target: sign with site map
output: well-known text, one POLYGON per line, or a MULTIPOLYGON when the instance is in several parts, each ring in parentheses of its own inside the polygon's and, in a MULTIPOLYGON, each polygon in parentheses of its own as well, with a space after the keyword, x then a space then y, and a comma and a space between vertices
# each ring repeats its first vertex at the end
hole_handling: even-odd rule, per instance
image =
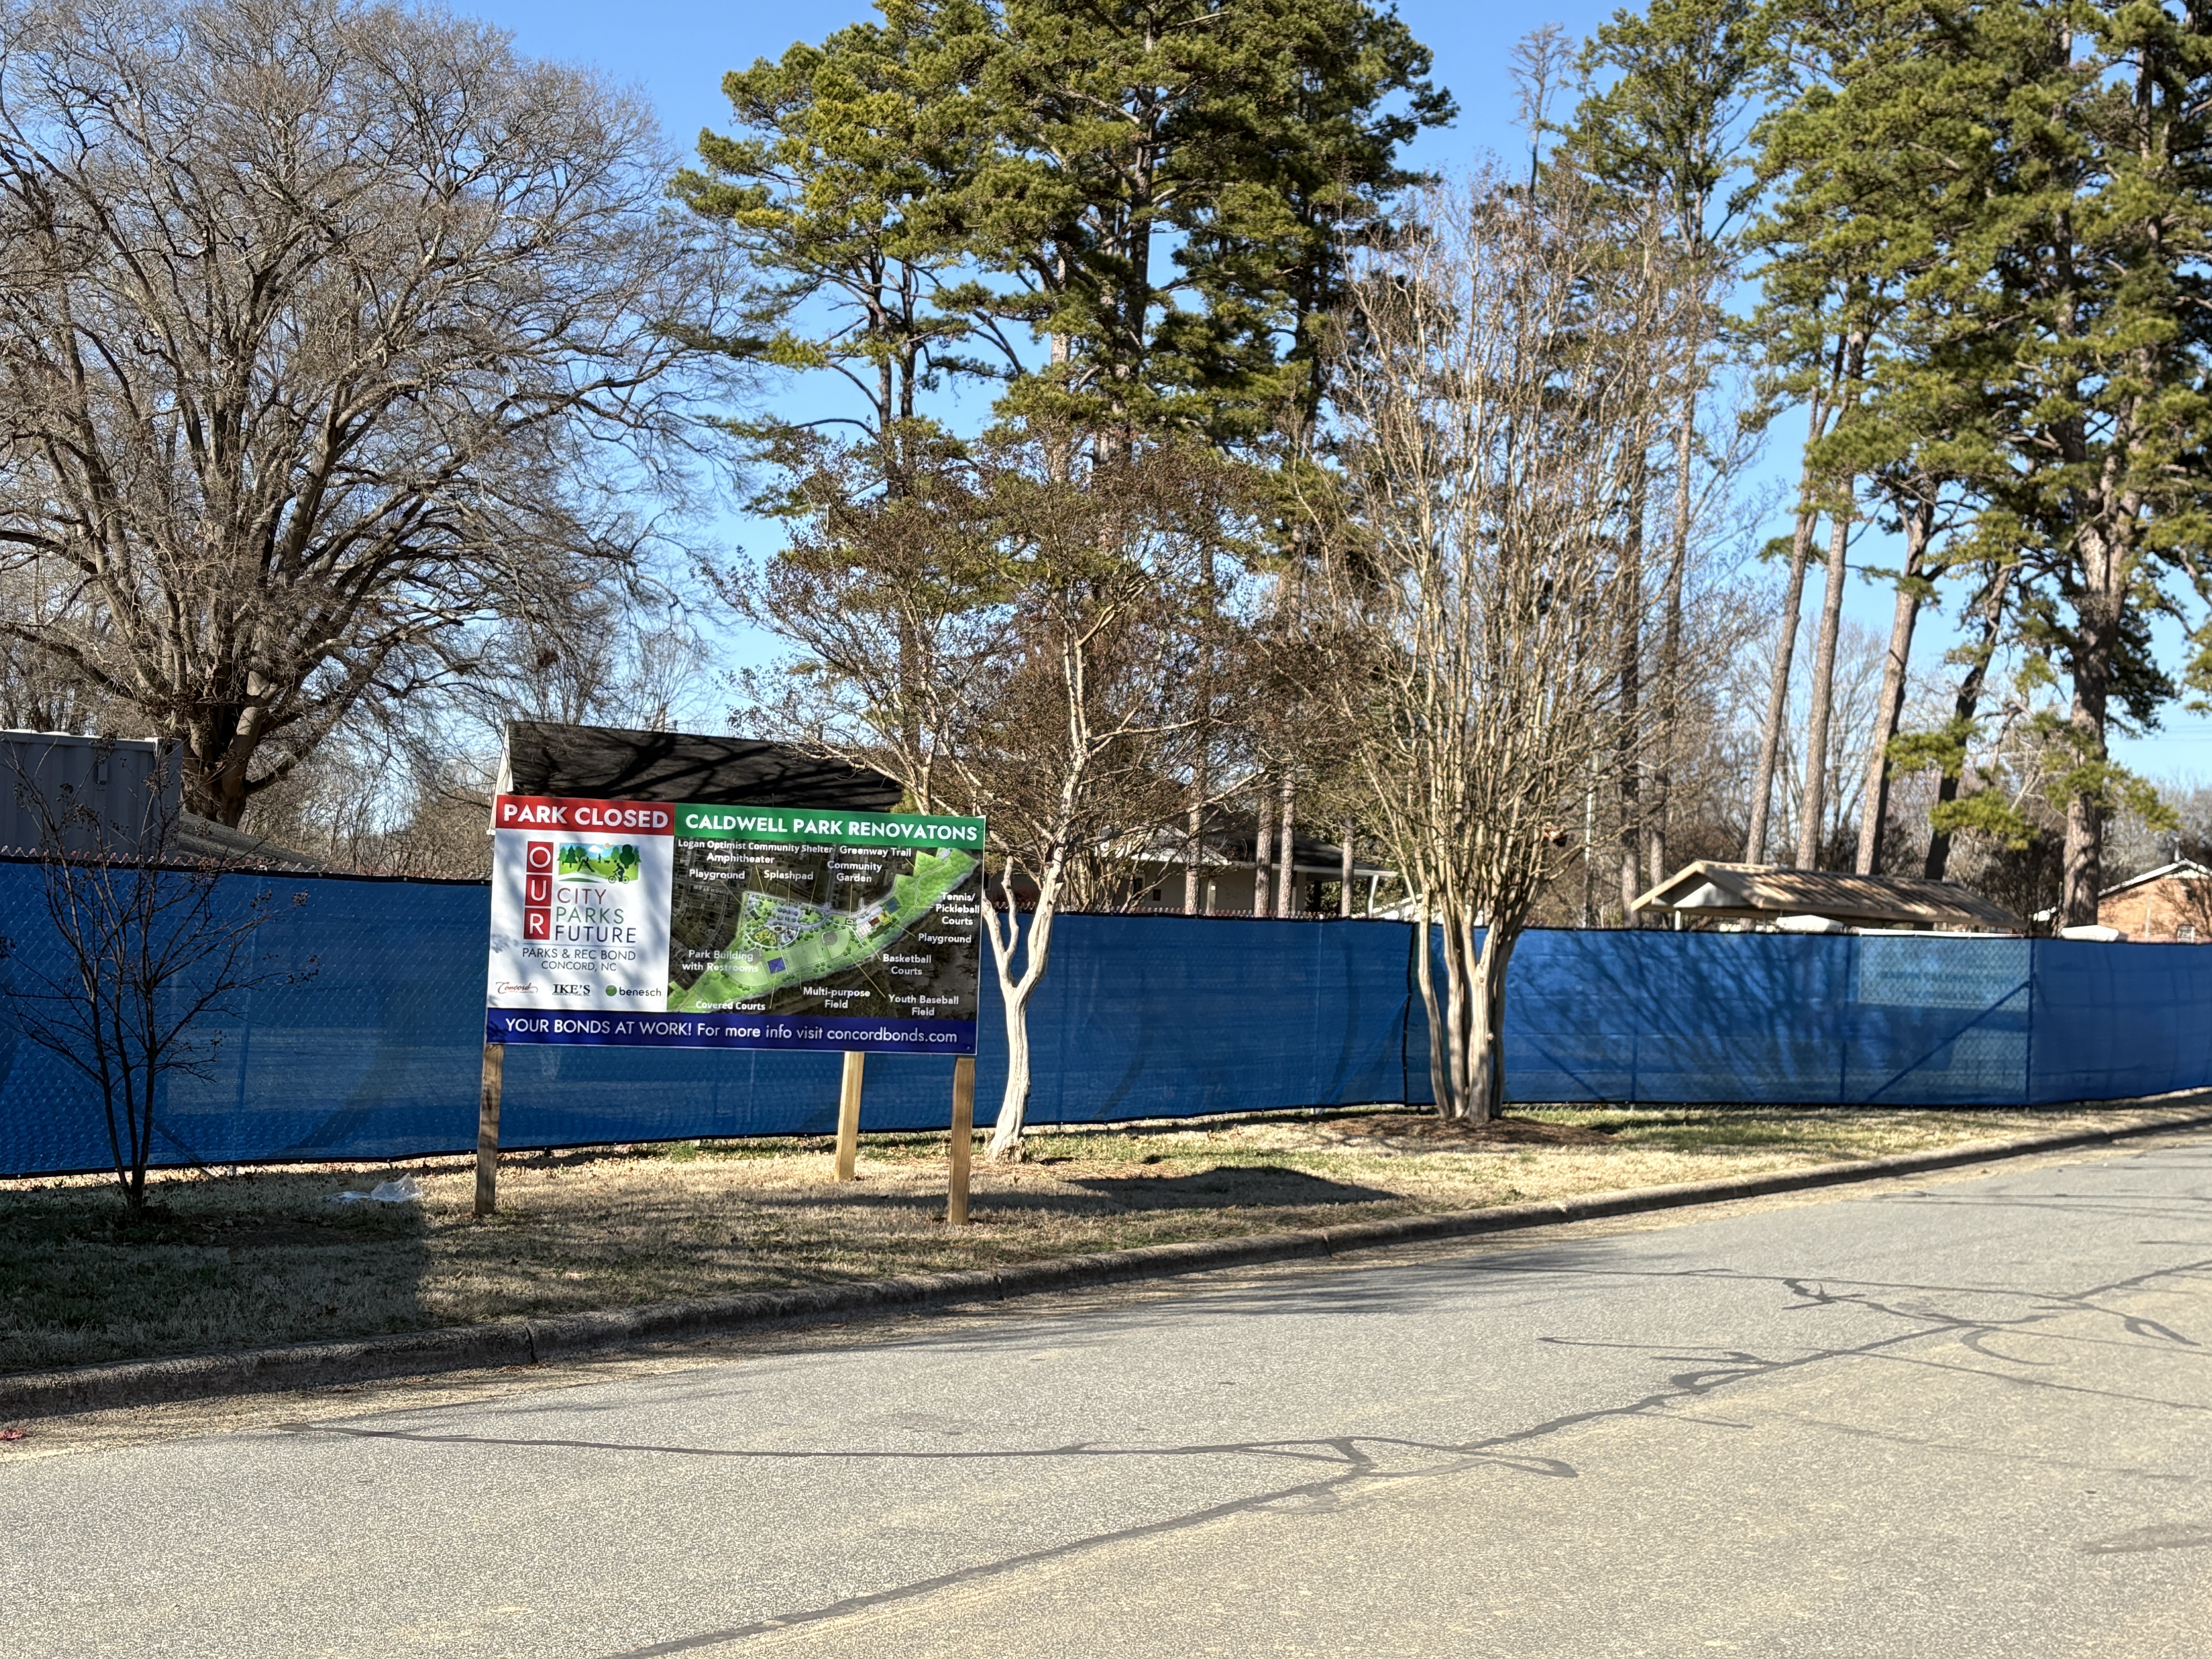
POLYGON ((981 819, 811 809, 502 796, 495 799, 486 1036, 492 1042, 907 1052, 957 1055, 975 1054, 980 980, 980 896, 985 825, 981 819))

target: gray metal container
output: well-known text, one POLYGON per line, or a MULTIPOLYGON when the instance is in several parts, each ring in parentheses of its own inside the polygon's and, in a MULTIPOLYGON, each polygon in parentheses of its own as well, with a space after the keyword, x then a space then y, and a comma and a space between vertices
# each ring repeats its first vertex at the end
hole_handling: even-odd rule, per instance
POLYGON ((60 850, 129 855, 158 852, 164 832, 177 823, 180 810, 180 775, 174 748, 151 738, 124 739, 21 731, 0 731, 0 849, 20 851, 55 850, 46 823, 49 818, 60 828, 60 850))

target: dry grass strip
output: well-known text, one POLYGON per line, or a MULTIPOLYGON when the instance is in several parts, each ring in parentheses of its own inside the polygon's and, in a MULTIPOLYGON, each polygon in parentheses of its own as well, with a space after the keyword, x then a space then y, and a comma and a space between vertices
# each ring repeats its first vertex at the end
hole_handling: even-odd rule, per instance
POLYGON ((816 1139, 717 1142, 509 1156, 501 1169, 501 1213, 482 1225, 471 1219, 472 1164, 462 1158, 161 1175, 153 1219, 129 1223, 110 1187, 94 1176, 0 1183, 0 1372, 233 1349, 614 1307, 801 1284, 1011 1263, 1060 1255, 1487 1206, 1742 1174, 2163 1115, 2142 1109, 1948 1113, 1820 1109, 1534 1109, 1490 1138, 1437 1134, 1432 1121, 1395 1110, 1048 1130, 1033 1137, 1025 1164, 975 1166, 975 1225, 955 1232, 943 1224, 944 1134, 866 1136, 856 1183, 834 1184, 830 1143, 816 1139), (420 1205, 332 1204, 331 1194, 411 1173, 427 1192, 420 1205))

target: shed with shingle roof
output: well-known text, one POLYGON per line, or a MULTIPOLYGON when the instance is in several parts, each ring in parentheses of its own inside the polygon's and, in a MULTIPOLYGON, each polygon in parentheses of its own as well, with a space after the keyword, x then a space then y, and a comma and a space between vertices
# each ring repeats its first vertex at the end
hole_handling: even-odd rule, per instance
POLYGON ((1960 884, 1912 877, 1863 875, 1697 860, 1638 897, 1630 907, 1632 913, 1659 908, 1691 919, 1781 922, 1784 917, 1816 917, 1845 926, 2014 933, 2026 931, 2022 921, 2007 908, 1960 884))

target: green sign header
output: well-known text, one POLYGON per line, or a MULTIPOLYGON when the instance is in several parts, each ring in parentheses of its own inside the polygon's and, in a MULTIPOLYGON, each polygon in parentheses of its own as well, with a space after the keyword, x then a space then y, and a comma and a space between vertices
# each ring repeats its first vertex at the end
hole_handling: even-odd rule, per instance
POLYGON ((827 812, 818 809, 749 807, 686 804, 677 807, 674 833, 678 839, 778 843, 812 843, 926 848, 957 848, 981 854, 984 846, 985 822, 976 818, 857 812, 827 812))

